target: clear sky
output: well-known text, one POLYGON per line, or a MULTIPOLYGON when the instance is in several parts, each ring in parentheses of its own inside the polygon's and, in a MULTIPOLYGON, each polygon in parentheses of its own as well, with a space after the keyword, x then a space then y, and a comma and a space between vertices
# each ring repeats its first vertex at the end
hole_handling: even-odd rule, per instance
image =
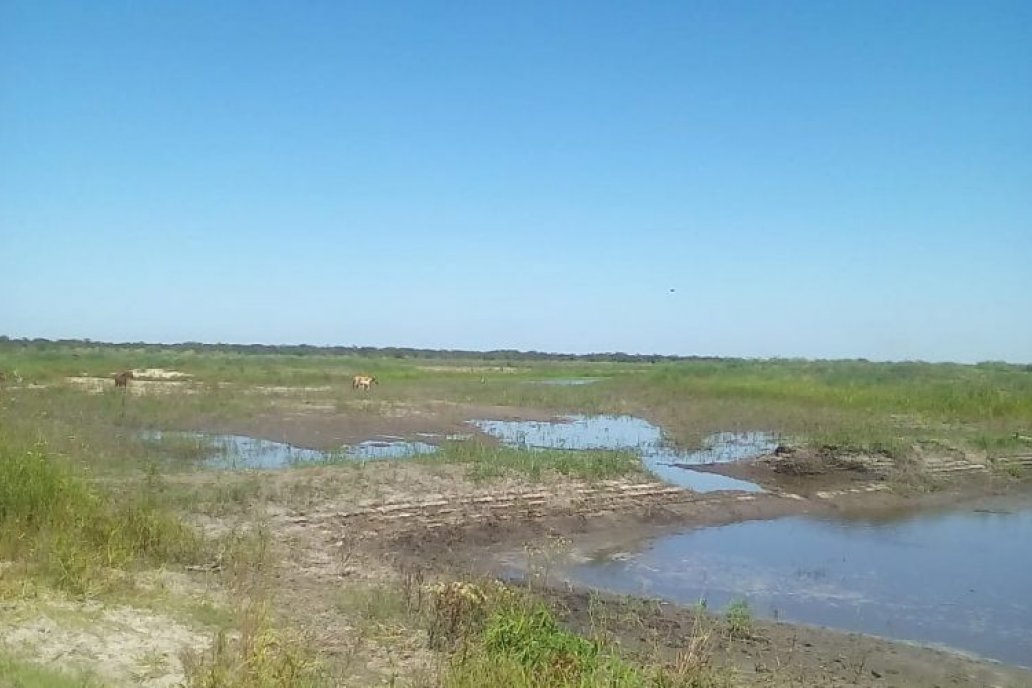
POLYGON ((126 340, 340 344, 838 358, 1032 361, 1032 1, 986 1, 438 2, 188 2, 0 1, 0 335, 126 340))

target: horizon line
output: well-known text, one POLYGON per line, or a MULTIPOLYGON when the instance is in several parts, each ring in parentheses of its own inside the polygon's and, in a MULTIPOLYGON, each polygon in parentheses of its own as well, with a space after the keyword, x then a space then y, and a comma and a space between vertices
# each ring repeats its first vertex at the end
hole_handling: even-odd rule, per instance
POLYGON ((337 353, 342 349, 354 350, 364 355, 374 352, 408 352, 412 355, 443 354, 468 355, 472 357, 492 355, 507 355, 526 358, 535 357, 577 359, 587 359, 605 357, 622 357, 637 360, 660 359, 667 361, 789 361, 818 363, 823 362, 854 362, 865 363, 979 366, 993 364, 1020 367, 1031 367, 1032 362, 985 359, 970 364, 952 360, 932 361, 921 359, 869 359, 865 357, 828 358, 797 356, 726 356, 710 354, 678 354, 651 352, 599 351, 581 353, 527 349, 496 348, 490 349, 443 348, 394 345, 380 346, 364 344, 333 344, 238 342, 225 341, 207 342, 188 340, 169 342, 143 341, 110 341, 79 338, 14 337, 0 334, 0 345, 13 343, 34 344, 43 343, 67 346, 181 348, 302 349, 337 353))

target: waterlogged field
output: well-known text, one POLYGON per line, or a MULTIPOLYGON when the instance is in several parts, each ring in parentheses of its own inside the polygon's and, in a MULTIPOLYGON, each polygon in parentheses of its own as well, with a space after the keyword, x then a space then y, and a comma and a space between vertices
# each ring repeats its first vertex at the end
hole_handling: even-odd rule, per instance
MULTIPOLYGON (((895 507, 935 496, 1023 489, 1032 457, 1032 371, 1019 365, 707 360, 535 360, 505 353, 482 359, 299 350, 284 352, 6 341, 0 348, 0 685, 296 686, 369 685, 583 685, 648 686, 875 685, 889 668, 906 679, 900 685, 933 685, 956 673, 971 685, 1025 685, 1026 675, 960 658, 894 648, 885 666, 839 666, 833 659, 860 641, 817 635, 805 653, 789 652, 790 631, 752 617, 749 608, 673 617, 639 601, 576 598, 557 605, 549 577, 578 535, 616 542, 631 529, 833 511, 878 498, 895 507), (526 566, 538 573, 529 589, 483 580, 488 552, 527 542, 526 566), (760 461, 748 480, 717 474, 741 460, 760 461), (353 374, 375 375, 381 382, 366 393, 350 386, 353 374), (126 389, 115 389, 112 374, 132 368, 137 373, 126 389)), ((929 619, 909 618, 907 628, 921 628, 929 619)))

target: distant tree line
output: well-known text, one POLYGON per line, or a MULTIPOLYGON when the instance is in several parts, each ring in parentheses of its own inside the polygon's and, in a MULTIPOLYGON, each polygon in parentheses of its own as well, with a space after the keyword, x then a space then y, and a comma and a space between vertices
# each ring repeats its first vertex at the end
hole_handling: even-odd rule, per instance
POLYGON ((209 353, 225 353, 267 355, 328 355, 452 360, 625 362, 650 363, 684 361, 713 361, 728 360, 718 357, 688 356, 653 354, 631 354, 620 352, 577 354, 503 349, 484 351, 453 349, 432 349, 404 347, 340 346, 237 344, 188 342, 165 344, 138 342, 109 343, 83 339, 12 338, 0 335, 0 348, 32 348, 40 351, 66 349, 99 348, 118 350, 140 350, 209 353))
MULTIPOLYGON (((748 364, 751 359, 692 355, 632 354, 621 352, 606 352, 579 354, 501 349, 485 351, 454 349, 431 349, 407 347, 339 346, 241 344, 187 342, 167 344, 139 342, 112 343, 81 339, 12 338, 0 335, 0 351, 18 348, 31 349, 42 352, 84 348, 162 352, 227 353, 261 355, 328 356, 391 357, 400 359, 475 360, 492 362, 543 361, 642 363, 681 362, 722 362, 733 366, 748 364)), ((978 368, 1005 370, 1019 369, 1032 373, 1032 364, 1018 364, 999 361, 986 361, 975 364, 978 368)), ((767 361, 785 363, 814 363, 808 358, 774 358, 767 361)), ((843 360, 859 364, 881 365, 863 358, 843 360)), ((894 362, 895 365, 914 363, 928 365, 918 361, 894 362)))

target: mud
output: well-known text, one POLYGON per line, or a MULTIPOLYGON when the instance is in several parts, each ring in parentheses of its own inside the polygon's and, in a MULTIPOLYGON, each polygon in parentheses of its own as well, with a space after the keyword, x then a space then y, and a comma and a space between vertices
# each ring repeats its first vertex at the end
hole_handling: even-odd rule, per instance
POLYGON ((818 496, 821 492, 875 482, 890 484, 896 491, 917 490, 926 491, 949 485, 962 485, 967 492, 991 493, 995 482, 989 461, 984 455, 938 447, 933 453, 917 446, 913 457, 901 462, 880 454, 845 453, 831 448, 812 450, 779 446, 776 451, 755 460, 691 466, 694 470, 705 471, 749 481, 778 490, 790 491, 806 496, 818 496))
POLYGON ((563 611, 567 624, 586 633, 599 624, 598 617, 603 616, 605 630, 613 634, 627 650, 654 654, 656 649, 668 661, 674 661, 678 652, 688 649, 690 637, 706 636, 704 650, 710 653, 714 665, 732 668, 741 682, 751 686, 787 686, 833 688, 849 686, 915 688, 1010 686, 1032 686, 1032 671, 985 662, 955 653, 884 640, 876 637, 793 624, 753 621, 744 637, 732 636, 725 623, 680 606, 580 592, 549 591, 554 606, 563 611))
POLYGON ((207 418, 199 418, 187 429, 212 433, 242 435, 319 450, 333 450, 344 444, 351 445, 386 436, 402 439, 431 441, 451 435, 475 433, 485 442, 495 441, 469 425, 467 421, 477 418, 490 418, 502 420, 551 420, 555 415, 533 409, 465 404, 438 401, 416 404, 371 400, 352 400, 339 406, 293 409, 276 409, 256 414, 250 417, 213 422, 207 418))

